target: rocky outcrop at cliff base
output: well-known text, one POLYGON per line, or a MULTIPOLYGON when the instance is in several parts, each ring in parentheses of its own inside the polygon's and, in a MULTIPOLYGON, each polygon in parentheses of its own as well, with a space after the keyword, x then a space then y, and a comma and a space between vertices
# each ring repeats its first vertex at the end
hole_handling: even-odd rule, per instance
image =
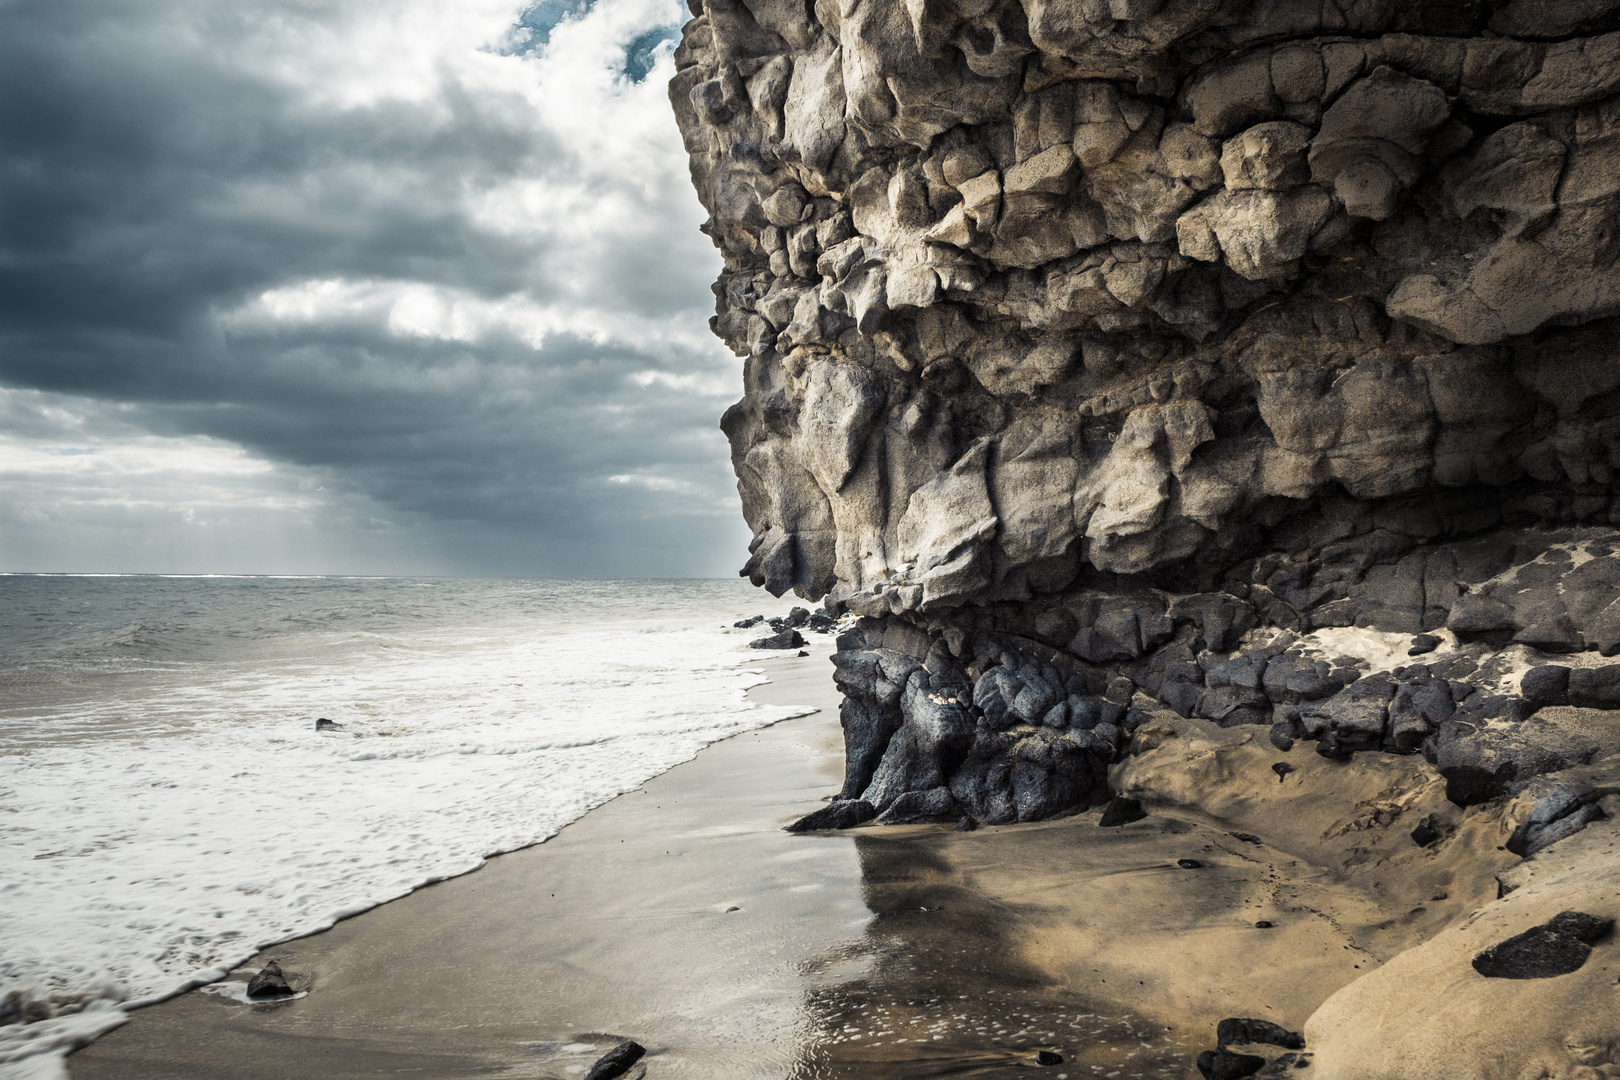
MULTIPOLYGON (((1280 755, 1422 755, 1453 805, 1521 815, 1503 849, 1533 865, 1604 814, 1620 684, 1620 218, 1620 0, 907 0, 693 0, 670 91, 712 237, 724 257, 713 329, 744 361, 744 396, 723 418, 753 542, 744 575, 779 595, 789 590, 856 618, 835 655, 848 754, 845 787, 819 823, 1036 820, 1100 804, 1178 722, 1257 727, 1280 755)), ((1534 1075, 1582 1075, 1620 1056, 1586 1046, 1534 1075)), ((1425 851, 1454 842, 1433 813, 1410 831, 1425 851)), ((1113 793, 1153 801, 1152 787, 1113 793)))
POLYGON ((1620 5, 1600 1, 1340 5, 1312 0, 914 3, 705 0, 684 33, 671 92, 713 238, 725 257, 714 328, 745 360, 745 396, 724 418, 754 543, 745 575, 866 618, 838 654, 851 759, 845 794, 883 812, 904 795, 928 792, 941 812, 1026 821, 1105 797, 1104 771, 1151 709, 1273 727, 1277 745, 1312 740, 1323 753, 1422 752, 1449 777, 1459 802, 1488 798, 1596 752, 1539 738, 1532 715, 1547 704, 1620 705, 1620 671, 1584 663, 1522 676, 1557 656, 1620 652, 1620 559, 1613 556, 1620 366, 1614 355, 1620 295, 1620 5), (1415 665, 1332 644, 1331 631, 1357 629, 1430 641, 1437 652, 1415 665))

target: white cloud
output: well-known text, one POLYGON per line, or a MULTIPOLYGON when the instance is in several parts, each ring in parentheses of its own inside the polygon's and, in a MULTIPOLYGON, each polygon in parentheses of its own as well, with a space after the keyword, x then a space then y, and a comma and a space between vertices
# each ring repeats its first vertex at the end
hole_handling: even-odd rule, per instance
POLYGON ((250 302, 219 315, 220 326, 235 333, 259 332, 356 322, 372 324, 398 336, 476 343, 496 333, 507 333, 539 351, 550 334, 564 333, 601 345, 681 347, 713 360, 699 370, 638 372, 630 378, 639 386, 659 384, 716 393, 737 382, 736 366, 700 322, 687 313, 668 314, 642 311, 631 305, 616 307, 557 301, 543 302, 523 292, 490 299, 468 290, 428 282, 320 279, 266 290, 250 302))
POLYGON ((717 417, 740 390, 740 364, 706 330, 719 260, 705 236, 665 89, 673 69, 668 41, 654 49, 646 79, 627 78, 627 49, 658 40, 685 18, 679 0, 546 0, 550 29, 526 41, 514 28, 526 9, 514 0, 241 0, 155 0, 134 6, 55 0, 0 6, 0 104, 31 171, 0 174, 0 198, 39 224, 33 248, 0 237, 0 274, 26 279, 45 299, 0 313, 0 384, 40 390, 34 433, 10 432, 1 489, 13 501, 0 534, 0 570, 71 552, 81 569, 124 568, 141 546, 202 558, 174 538, 209 530, 244 569, 308 558, 306 569, 373 558, 398 566, 545 573, 725 573, 742 560, 745 537, 717 417), (62 449, 71 431, 83 432, 83 465, 62 449))
POLYGON ((60 572, 354 572, 374 560, 382 572, 426 569, 418 559, 414 567, 402 533, 388 538, 373 522, 377 506, 360 493, 333 490, 323 473, 267 460, 237 445, 207 436, 160 436, 128 422, 116 405, 32 391, 0 389, 0 547, 6 570, 60 572))

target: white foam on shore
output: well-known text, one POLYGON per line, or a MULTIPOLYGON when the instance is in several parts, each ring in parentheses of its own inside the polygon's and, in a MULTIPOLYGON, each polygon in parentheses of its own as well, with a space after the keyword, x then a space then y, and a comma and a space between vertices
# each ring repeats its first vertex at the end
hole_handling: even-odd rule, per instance
POLYGON ((0 720, 6 750, 0 757, 0 989, 86 996, 84 1012, 0 1029, 0 1076, 59 1077, 61 1055, 122 1021, 124 1010, 217 979, 264 946, 307 934, 432 882, 474 870, 489 856, 542 841, 590 809, 691 757, 707 743, 804 712, 748 702, 743 691, 767 679, 738 669, 744 647, 711 617, 552 628, 548 621, 445 633, 387 634, 338 662, 317 656, 181 671, 147 680, 135 701, 90 700, 32 714, 13 709, 0 720), (344 731, 315 733, 317 715, 344 723, 344 731))

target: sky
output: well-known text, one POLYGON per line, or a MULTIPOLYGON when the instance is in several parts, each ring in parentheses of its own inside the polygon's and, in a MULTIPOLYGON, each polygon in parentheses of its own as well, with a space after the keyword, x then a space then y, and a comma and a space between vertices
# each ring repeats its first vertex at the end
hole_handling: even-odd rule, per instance
POLYGON ((678 0, 134 0, 0 0, 0 572, 445 574, 597 577, 734 575, 748 543, 718 417, 741 393, 740 364, 707 330, 719 258, 707 239, 665 92, 684 9, 678 0))

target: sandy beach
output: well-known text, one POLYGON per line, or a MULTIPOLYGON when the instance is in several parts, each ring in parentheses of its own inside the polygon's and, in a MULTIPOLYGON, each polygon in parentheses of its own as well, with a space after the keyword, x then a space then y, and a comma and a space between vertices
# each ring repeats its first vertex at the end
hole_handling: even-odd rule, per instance
POLYGON ((128 1024, 68 1059, 74 1078, 457 1076, 491 1074, 569 1080, 620 1037, 646 1044, 648 1077, 1014 1077, 1053 1053, 1052 1076, 1188 1078, 1223 1016, 1261 1017, 1298 1032, 1328 997, 1494 899, 1518 858, 1500 849, 1508 834, 1506 806, 1453 808, 1420 758, 1359 753, 1351 763, 1272 748, 1258 731, 1180 719, 1146 727, 1111 782, 1149 807, 1146 819, 1101 829, 1097 810, 1051 821, 957 832, 946 826, 906 826, 795 836, 781 828, 836 792, 843 761, 825 646, 809 657, 765 661, 772 682, 751 692, 762 702, 815 706, 822 711, 730 739, 587 815, 550 840, 258 956, 232 976, 236 990, 265 961, 276 958, 305 996, 276 1005, 244 1005, 216 991, 196 991, 136 1013, 128 1024), (1411 824, 1434 813, 1451 837, 1438 851, 1412 842, 1411 824))
POLYGON ((277 959, 305 997, 276 1006, 245 1006, 207 991, 192 992, 136 1013, 129 1024, 69 1058, 74 1077, 355 1077, 397 1072, 424 1077, 501 1071, 514 1076, 564 1076, 615 1037, 635 1037, 653 1050, 660 1076, 783 1076, 802 1036, 801 967, 811 957, 835 966, 840 945, 858 941, 868 914, 859 898, 859 864, 850 837, 791 837, 779 828, 836 790, 842 759, 824 645, 809 658, 764 661, 774 682, 753 692, 761 701, 819 706, 824 711, 715 744, 691 761, 588 814, 542 845, 492 859, 486 866, 340 923, 330 931, 270 949, 232 976, 237 988, 268 959, 277 959))

